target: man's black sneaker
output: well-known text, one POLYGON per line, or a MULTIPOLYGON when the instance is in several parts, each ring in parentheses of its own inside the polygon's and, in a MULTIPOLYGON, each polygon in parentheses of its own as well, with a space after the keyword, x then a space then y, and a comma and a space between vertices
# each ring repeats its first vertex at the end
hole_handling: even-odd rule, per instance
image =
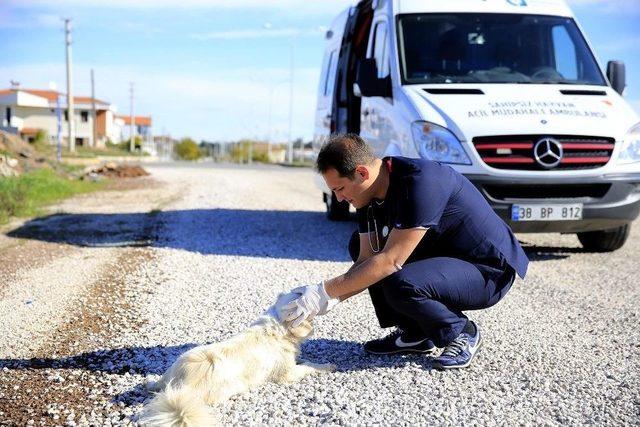
POLYGON ((366 342, 363 347, 366 352, 373 354, 387 354, 410 353, 423 353, 433 355, 439 350, 431 340, 423 336, 419 336, 397 329, 397 330, 383 338, 366 342))

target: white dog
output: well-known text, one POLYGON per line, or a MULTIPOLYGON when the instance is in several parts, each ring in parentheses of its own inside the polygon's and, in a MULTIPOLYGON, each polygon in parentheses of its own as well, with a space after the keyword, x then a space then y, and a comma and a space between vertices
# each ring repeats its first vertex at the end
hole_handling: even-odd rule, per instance
POLYGON ((317 372, 335 370, 335 366, 330 364, 317 364, 306 362, 296 363, 301 343, 312 334, 312 323, 306 320, 299 326, 291 329, 280 321, 277 307, 282 307, 297 297, 297 295, 281 294, 276 303, 245 331, 223 342, 196 347, 182 354, 165 373, 159 381, 151 386, 156 390, 161 390, 143 411, 140 421, 143 426, 168 426, 175 427, 210 426, 217 423, 210 406, 220 403, 235 395, 256 387, 269 381, 283 384, 297 382, 306 375, 317 372))

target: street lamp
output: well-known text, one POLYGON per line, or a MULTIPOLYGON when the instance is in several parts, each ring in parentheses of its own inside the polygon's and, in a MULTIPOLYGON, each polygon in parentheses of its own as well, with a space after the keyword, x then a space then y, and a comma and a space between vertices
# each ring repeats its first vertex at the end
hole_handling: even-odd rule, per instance
MULTIPOLYGON (((290 46, 290 62, 289 81, 290 85, 289 108, 288 140, 287 160, 290 165, 293 161, 293 137, 292 133, 293 119, 293 108, 294 86, 294 75, 295 53, 295 46, 298 36, 303 33, 301 30, 297 30, 291 33, 290 46)), ((319 26, 315 29, 323 35, 327 28, 323 26, 319 26)), ((269 22, 265 22, 263 25, 264 29, 269 30, 274 26, 269 22)), ((301 148, 301 160, 303 160, 304 154, 304 145, 301 148)))
POLYGON ((272 158, 271 157, 271 144, 272 142, 271 138, 272 126, 272 109, 273 95, 276 88, 280 85, 289 81, 290 80, 283 80, 277 83, 276 83, 271 86, 269 94, 268 115, 268 120, 267 127, 268 125, 267 134, 268 155, 268 159, 272 158))
MULTIPOLYGON (((300 32, 301 31, 296 31, 291 34, 290 46, 290 66, 289 79, 290 85, 289 108, 289 121, 288 140, 287 161, 290 165, 293 161, 293 152, 292 131, 293 115, 294 71, 295 45, 295 41, 300 32)), ((264 29, 268 30, 272 29, 273 25, 270 22, 266 22, 262 25, 264 29)))

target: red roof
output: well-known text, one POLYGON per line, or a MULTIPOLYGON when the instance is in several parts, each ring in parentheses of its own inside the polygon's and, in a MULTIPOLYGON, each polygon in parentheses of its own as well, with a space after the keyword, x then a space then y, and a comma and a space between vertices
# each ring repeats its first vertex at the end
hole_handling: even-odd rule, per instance
MULTIPOLYGON (((93 99, 90 97, 85 97, 77 96, 79 97, 74 97, 74 101, 77 103, 87 104, 92 103, 93 99)), ((107 102, 96 99, 95 100, 96 104, 100 104, 107 105, 109 104, 107 102)))
MULTIPOLYGON (((135 125, 140 126, 151 126, 152 122, 152 121, 151 117, 147 116, 135 116, 135 125)), ((125 124, 126 125, 130 125, 131 121, 130 120, 130 116, 121 115, 116 117, 123 119, 125 124)))
MULTIPOLYGON (((25 89, 19 88, 21 89, 10 89, 0 90, 0 96, 8 95, 14 92, 19 91, 25 92, 37 96, 45 98, 51 103, 55 103, 58 96, 62 96, 66 98, 66 94, 51 90, 25 89)), ((92 97, 74 96, 74 102, 80 104, 80 103, 85 104, 92 103, 92 97)), ((109 105, 109 103, 101 100, 95 99, 96 104, 109 105)))

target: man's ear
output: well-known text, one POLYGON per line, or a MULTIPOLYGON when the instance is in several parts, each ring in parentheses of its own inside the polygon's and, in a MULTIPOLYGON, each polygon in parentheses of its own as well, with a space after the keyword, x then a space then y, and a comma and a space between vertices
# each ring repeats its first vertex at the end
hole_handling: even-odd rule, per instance
POLYGON ((363 181, 369 179, 369 170, 366 166, 362 165, 357 165, 355 171, 356 174, 362 177, 363 181))

